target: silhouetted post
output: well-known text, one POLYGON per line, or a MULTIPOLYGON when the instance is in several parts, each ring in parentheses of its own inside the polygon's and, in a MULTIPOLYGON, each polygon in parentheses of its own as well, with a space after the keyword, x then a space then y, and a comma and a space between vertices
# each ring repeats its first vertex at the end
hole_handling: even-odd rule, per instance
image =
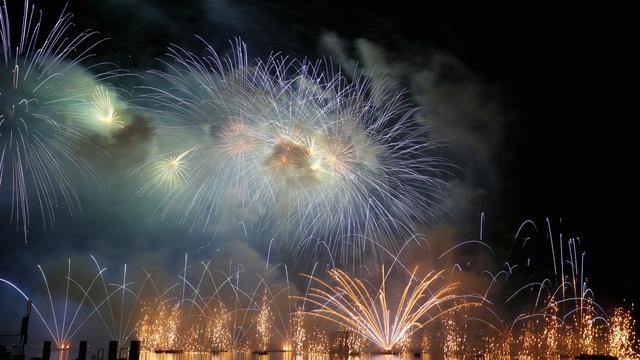
POLYGON ((42 360, 50 360, 51 348, 51 341, 44 341, 43 345, 42 354, 42 360))
POLYGON ((28 341, 28 330, 29 320, 32 304, 31 300, 27 300, 26 315, 22 318, 20 335, 21 339, 19 348, 18 355, 24 356, 24 352, 26 345, 28 341))
POLYGON ((80 341, 79 347, 78 360, 86 360, 87 350, 87 341, 80 341))
POLYGON ((140 341, 136 340, 132 340, 130 343, 128 360, 139 360, 140 354, 140 341))
POLYGON ((117 356, 118 348, 118 341, 111 341, 109 342, 108 355, 107 360, 116 360, 117 356))

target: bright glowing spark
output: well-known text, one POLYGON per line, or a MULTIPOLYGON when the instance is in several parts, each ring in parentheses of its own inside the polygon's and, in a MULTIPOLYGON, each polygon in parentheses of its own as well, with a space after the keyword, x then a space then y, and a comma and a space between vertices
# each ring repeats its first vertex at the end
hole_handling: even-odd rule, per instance
POLYGON ((151 172, 150 179, 139 191, 139 195, 149 192, 161 191, 168 192, 175 191, 185 184, 189 178, 190 172, 189 154, 196 148, 194 147, 174 156, 168 155, 161 159, 153 162, 149 165, 145 164, 133 172, 139 171, 144 168, 149 167, 151 172))
POLYGON ((92 102, 91 104, 98 122, 110 128, 123 128, 123 123, 120 119, 120 117, 113 103, 113 94, 112 94, 102 86, 97 86, 92 95, 92 102))

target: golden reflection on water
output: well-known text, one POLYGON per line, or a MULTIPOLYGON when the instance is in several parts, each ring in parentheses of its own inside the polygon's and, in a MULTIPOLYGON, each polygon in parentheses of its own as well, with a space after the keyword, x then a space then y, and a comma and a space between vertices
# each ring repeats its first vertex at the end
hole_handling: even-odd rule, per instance
MULTIPOLYGON (((248 352, 192 352, 170 353, 158 353, 147 351, 143 351, 140 356, 140 360, 332 360, 336 359, 351 360, 407 360, 414 359, 413 354, 406 353, 401 355, 383 354, 364 354, 357 356, 340 357, 335 355, 331 356, 327 353, 305 353, 301 354, 288 351, 277 351, 266 354, 260 354, 248 352)), ((429 357, 423 355, 422 360, 429 360, 429 357)), ((67 359, 58 359, 61 360, 69 360, 67 359)))
POLYGON ((69 349, 61 350, 56 350, 52 349, 51 352, 51 359, 54 360, 70 360, 70 353, 69 349))

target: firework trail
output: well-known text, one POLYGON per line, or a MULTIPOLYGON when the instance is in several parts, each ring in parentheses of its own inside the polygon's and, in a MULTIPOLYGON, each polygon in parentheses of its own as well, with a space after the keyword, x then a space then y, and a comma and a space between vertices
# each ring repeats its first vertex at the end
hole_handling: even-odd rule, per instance
MULTIPOLYGON (((505 263, 503 269, 495 273, 484 269, 480 276, 487 276, 488 281, 483 292, 485 306, 463 317, 465 326, 478 326, 472 330, 464 329, 470 341, 478 342, 477 348, 488 358, 503 358, 507 356, 528 358, 573 356, 579 354, 615 354, 626 353, 620 358, 637 358, 637 345, 635 341, 635 331, 630 328, 623 330, 614 323, 632 323, 632 318, 619 316, 625 311, 618 308, 611 315, 596 302, 593 290, 588 286, 585 264, 586 253, 580 250, 579 238, 565 238, 562 233, 553 233, 550 220, 546 219, 546 231, 540 231, 533 221, 527 219, 518 229, 514 240, 521 241, 523 250, 529 241, 541 240, 550 246, 550 255, 543 260, 549 261, 544 270, 549 272, 544 279, 515 286, 507 284, 522 276, 516 268, 532 268, 532 259, 527 256, 522 259, 527 261, 522 266, 505 263), (506 297, 501 300, 501 289, 506 291, 506 297), (488 331, 482 336, 476 336, 484 330, 488 331), (619 345, 612 345, 612 341, 620 341, 619 345), (534 230, 534 234, 529 234, 528 229, 534 230)), ((460 246, 456 245, 444 254, 460 246)), ((445 351, 450 344, 444 343, 445 351)), ((448 330, 446 321, 443 327, 448 330)))
POLYGON ((307 239, 319 239, 328 247, 328 252, 348 261, 345 254, 360 254, 368 249, 368 239, 381 239, 385 248, 397 249, 396 240, 416 234, 414 224, 431 221, 442 182, 436 177, 445 160, 431 155, 430 151, 440 145, 428 138, 426 129, 413 122, 413 111, 400 95, 385 87, 373 87, 365 76, 358 75, 350 81, 340 74, 332 72, 329 63, 291 60, 274 55, 263 61, 249 62, 244 44, 237 41, 230 56, 221 57, 207 44, 205 55, 199 56, 175 46, 168 47, 166 58, 161 60, 167 69, 149 71, 158 87, 148 87, 143 99, 161 124, 164 133, 176 139, 187 139, 188 146, 147 164, 149 183, 140 190, 165 189, 160 207, 164 215, 172 207, 181 212, 181 219, 205 230, 222 218, 253 225, 258 229, 273 228, 285 237, 298 239, 297 245, 313 243, 307 239))
POLYGON ((281 316, 274 304, 275 300, 281 293, 286 300, 288 286, 277 291, 271 288, 264 278, 258 276, 258 286, 245 289, 245 285, 240 283, 241 274, 245 272, 244 266, 229 263, 227 271, 214 267, 211 261, 199 263, 203 271, 192 274, 192 270, 196 268, 188 263, 188 259, 186 255, 184 265, 179 276, 179 281, 172 284, 163 291, 157 291, 155 297, 148 300, 136 325, 137 337, 143 341, 143 348, 147 350, 160 351, 183 349, 190 351, 234 351, 247 350, 250 342, 248 334, 255 334, 256 344, 262 352, 269 348, 271 336, 277 334, 284 337, 283 331, 276 326, 276 315, 281 316))
POLYGON ((440 316, 462 306, 472 306, 474 302, 453 303, 463 297, 454 293, 458 284, 450 283, 433 292, 429 289, 443 272, 432 272, 423 278, 416 277, 417 267, 413 271, 403 290, 398 294, 387 293, 387 282, 390 274, 381 269, 381 282, 379 288, 371 290, 366 281, 351 276, 339 269, 331 269, 328 274, 335 285, 312 276, 308 277, 322 286, 310 289, 306 297, 300 299, 315 305, 318 309, 310 310, 308 314, 329 320, 365 337, 385 351, 397 350, 398 346, 409 341, 413 333, 440 316), (394 307, 394 296, 399 294, 399 299, 394 307))
MULTIPOLYGON (((103 272, 107 269, 98 267, 96 274, 87 278, 87 284, 82 284, 72 276, 71 260, 68 259, 62 286, 55 287, 42 266, 36 265, 42 278, 47 301, 40 304, 35 301, 32 308, 59 350, 68 350, 72 339, 92 317, 99 317, 106 326, 105 320, 99 310, 115 293, 111 292, 102 297, 94 298, 93 294, 101 284, 105 287, 103 272)), ((0 284, 16 291, 26 300, 34 300, 33 295, 29 295, 14 283, 4 278, 0 278, 0 284)))
POLYGON ((53 224, 58 206, 66 207, 72 214, 79 210, 79 201, 74 182, 74 175, 85 177, 92 173, 88 163, 79 156, 78 148, 86 143, 86 137, 90 134, 106 134, 121 125, 123 120, 118 113, 120 105, 119 96, 111 89, 98 85, 98 81, 120 76, 123 72, 106 63, 96 64, 86 69, 79 65, 92 56, 91 50, 104 40, 93 41, 98 32, 90 30, 78 33, 73 32, 72 14, 63 9, 60 16, 48 32, 43 29, 42 16, 28 0, 24 0, 22 17, 19 28, 12 25, 6 0, 0 9, 0 37, 3 55, 0 61, 0 193, 3 199, 11 202, 11 221, 27 235, 30 224, 30 212, 38 210, 45 223, 53 224), (106 66, 112 69, 96 74, 91 73, 106 66))

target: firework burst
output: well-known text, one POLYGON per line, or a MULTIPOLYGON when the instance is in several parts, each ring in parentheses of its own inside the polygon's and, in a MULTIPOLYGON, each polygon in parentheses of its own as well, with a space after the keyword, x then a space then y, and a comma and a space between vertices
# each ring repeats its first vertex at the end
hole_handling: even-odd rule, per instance
MULTIPOLYGON (((294 61, 272 55, 267 61, 249 62, 244 44, 237 42, 230 57, 220 57, 210 46, 206 47, 207 54, 201 57, 175 46, 169 47, 165 65, 170 70, 149 72, 165 87, 147 89, 147 106, 155 112, 164 129, 190 136, 199 145, 189 151, 189 169, 178 175, 181 187, 167 189, 162 207, 179 209, 183 219, 205 229, 215 223, 221 212, 232 213, 233 220, 255 225, 258 229, 275 228, 277 232, 298 240, 301 247, 316 246, 312 239, 327 245, 328 253, 344 256, 367 252, 370 238, 381 239, 386 249, 397 249, 396 239, 415 234, 414 223, 428 221, 433 215, 433 208, 441 183, 436 176, 444 160, 430 155, 430 150, 439 145, 429 140, 425 129, 412 121, 413 110, 403 101, 402 95, 383 87, 374 87, 364 76, 358 75, 350 81, 340 74, 333 73, 325 62, 294 61)), ((174 168, 165 166, 149 180, 148 189, 176 175, 174 168)))
POLYGON ((97 85, 91 96, 91 100, 90 104, 93 111, 93 117, 97 120, 97 124, 108 131, 112 131, 114 129, 122 129, 124 126, 124 122, 122 118, 122 115, 119 110, 123 105, 119 103, 119 98, 115 92, 111 91, 100 85, 97 85))
POLYGON ((148 170, 151 180, 146 183, 139 189, 138 194, 152 193, 157 191, 169 193, 173 191, 178 191, 185 183, 189 176, 190 165, 189 160, 189 155, 195 148, 191 148, 186 151, 182 151, 176 154, 164 154, 137 168, 131 173, 134 174, 144 170, 148 170))
POLYGON ((90 72, 107 64, 97 64, 88 69, 82 68, 79 64, 91 56, 91 50, 102 41, 93 41, 98 32, 89 31, 73 34, 72 15, 64 10, 47 34, 42 27, 42 12, 38 13, 28 0, 24 0, 21 27, 12 27, 6 0, 3 0, 0 12, 0 38, 2 42, 3 60, 0 66, 0 195, 11 202, 11 221, 23 230, 26 238, 30 222, 30 211, 37 209, 47 224, 55 221, 55 209, 61 205, 73 213, 79 211, 79 200, 74 183, 74 175, 85 176, 92 173, 89 164, 78 155, 78 148, 85 144, 88 134, 119 124, 121 120, 117 112, 117 97, 114 91, 98 85, 98 81, 108 79, 123 74, 121 70, 109 70, 95 75, 90 72))

